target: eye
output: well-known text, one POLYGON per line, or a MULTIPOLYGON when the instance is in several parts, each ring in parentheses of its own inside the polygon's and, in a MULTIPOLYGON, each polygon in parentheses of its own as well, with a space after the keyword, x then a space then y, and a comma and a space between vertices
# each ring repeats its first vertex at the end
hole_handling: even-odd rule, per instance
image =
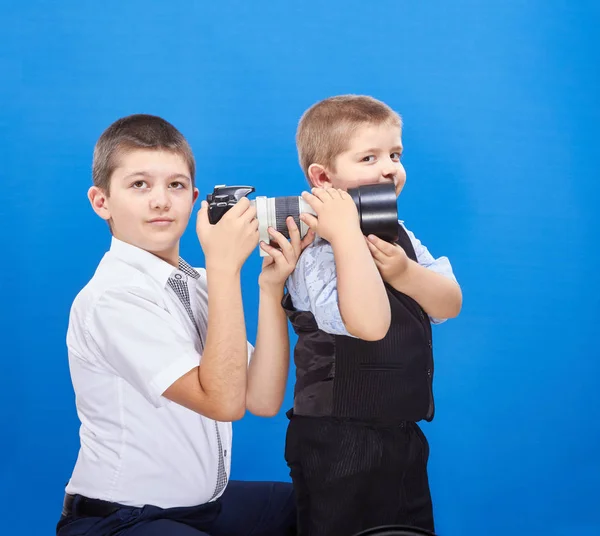
POLYGON ((393 160, 398 161, 401 159, 402 155, 403 154, 399 152, 395 152, 390 155, 392 159, 393 160))
POLYGON ((170 186, 172 189, 182 189, 186 186, 181 182, 177 181, 175 181, 171 183, 170 186))
POLYGON ((146 187, 147 187, 147 185, 146 181, 140 180, 139 180, 132 183, 132 187, 135 189, 142 189, 146 187))
POLYGON ((375 156, 373 155, 369 155, 362 158, 361 161, 366 162, 373 162, 375 160, 375 156))

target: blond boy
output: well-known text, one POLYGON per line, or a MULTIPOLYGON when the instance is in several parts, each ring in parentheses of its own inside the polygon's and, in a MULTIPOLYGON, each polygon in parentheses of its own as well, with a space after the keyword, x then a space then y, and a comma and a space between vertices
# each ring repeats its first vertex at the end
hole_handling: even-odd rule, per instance
POLYGON ((299 338, 294 353, 297 372, 294 399, 286 441, 286 456, 296 493, 300 535, 326 535, 349 536, 367 528, 391 524, 414 526, 433 531, 434 523, 427 473, 428 443, 417 422, 434 418, 432 387, 433 369, 431 322, 439 323, 460 313, 462 296, 447 257, 434 258, 417 238, 399 222, 399 240, 394 244, 361 233, 356 206, 346 191, 360 185, 385 182, 394 184, 398 196, 407 178, 402 163, 402 124, 399 115, 385 104, 368 96, 345 95, 327 99, 312 106, 301 118, 297 134, 299 160, 313 191, 302 195, 318 216, 306 214, 301 217, 319 237, 302 253, 295 271, 290 275, 284 306, 299 338))

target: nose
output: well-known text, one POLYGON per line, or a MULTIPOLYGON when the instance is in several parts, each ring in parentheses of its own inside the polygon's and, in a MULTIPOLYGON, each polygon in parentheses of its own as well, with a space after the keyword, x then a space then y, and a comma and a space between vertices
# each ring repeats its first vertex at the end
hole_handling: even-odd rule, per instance
POLYGON ((161 186, 157 186, 152 189, 152 195, 150 199, 151 207, 152 209, 165 210, 171 207, 171 202, 169 193, 167 188, 161 186))
POLYGON ((397 163, 390 159, 383 163, 381 171, 383 179, 394 180, 398 173, 398 167, 397 163))

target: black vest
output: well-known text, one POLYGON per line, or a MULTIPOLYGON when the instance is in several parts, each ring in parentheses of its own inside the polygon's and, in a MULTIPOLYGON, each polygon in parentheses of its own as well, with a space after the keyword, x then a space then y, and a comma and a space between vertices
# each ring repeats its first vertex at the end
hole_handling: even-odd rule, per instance
MULTIPOLYGON (((294 351, 296 370, 296 382, 294 396, 294 414, 310 416, 328 416, 391 424, 403 421, 433 420, 434 411, 432 387, 433 371, 432 338, 430 319, 416 301, 386 284, 386 288, 391 307, 391 326, 383 340, 371 342, 347 336, 331 335, 319 329, 312 312, 295 310, 289 293, 284 298, 282 304, 299 338, 294 351)), ((400 226, 398 243, 412 260, 416 261, 416 255, 406 231, 400 226)))

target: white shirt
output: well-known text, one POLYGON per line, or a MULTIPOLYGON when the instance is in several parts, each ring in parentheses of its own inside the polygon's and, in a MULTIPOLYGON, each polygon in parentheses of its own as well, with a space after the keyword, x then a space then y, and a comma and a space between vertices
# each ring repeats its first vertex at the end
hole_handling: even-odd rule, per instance
MULTIPOLYGON (((217 482, 220 451, 229 480, 232 437, 231 423, 218 423, 166 399, 162 394, 176 380, 199 364, 207 327, 207 287, 205 269, 195 271, 181 260, 179 270, 148 252, 113 238, 110 250, 102 259, 92 279, 77 296, 71 308, 67 338, 69 363, 79 417, 81 446, 75 467, 66 492, 133 506, 154 505, 164 508, 200 505, 216 498, 223 492, 217 482), (195 323, 172 287, 168 283, 170 277, 186 283, 195 323)), ((248 344, 250 358, 253 348, 248 344)))

